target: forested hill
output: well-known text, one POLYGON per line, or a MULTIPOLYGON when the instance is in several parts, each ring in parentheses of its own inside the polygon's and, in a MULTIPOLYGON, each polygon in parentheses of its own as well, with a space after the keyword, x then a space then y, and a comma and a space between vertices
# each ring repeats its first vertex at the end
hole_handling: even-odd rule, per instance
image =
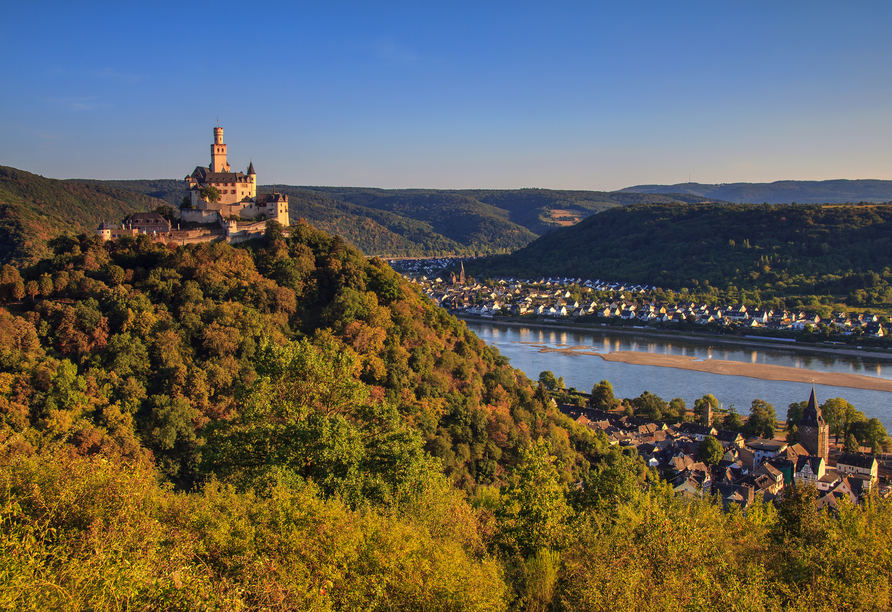
POLYGON ((541 276, 578 276, 650 284, 675 289, 708 285, 719 288, 731 286, 787 294, 843 293, 887 284, 892 257, 892 206, 740 205, 701 205, 636 205, 608 210, 575 226, 554 231, 512 255, 491 258, 468 269, 479 274, 541 276))
MULTIPOLYGON (((264 239, 234 247, 221 242, 177 247, 153 243, 146 235, 105 242, 94 235, 54 240, 52 255, 27 268, 4 266, 0 272, 0 569, 0 609, 7 610, 422 610, 477 612, 548 610, 887 610, 892 604, 892 578, 887 555, 892 543, 892 510, 889 501, 873 497, 860 508, 842 502, 837 512, 818 512, 814 487, 792 486, 776 506, 756 495, 743 511, 724 512, 721 496, 681 497, 646 467, 639 453, 561 415, 543 384, 537 386, 378 259, 369 260, 341 240, 299 223, 287 239, 273 223, 264 239)), ((605 409, 620 403, 605 381, 597 385, 605 409)))
POLYGON ((879 203, 892 202, 892 180, 865 180, 787 181, 779 181, 771 183, 737 183, 709 184, 687 183, 672 185, 640 185, 626 188, 617 193, 666 194, 683 194, 738 203, 800 203, 822 204, 827 203, 857 203, 864 202, 879 203))
MULTIPOLYGON (((678 195, 615 193, 588 191, 566 191, 541 189, 501 190, 442 190, 412 189, 408 190, 275 185, 276 190, 289 196, 292 223, 304 219, 321 230, 338 235, 367 254, 385 256, 432 256, 444 254, 483 254, 512 252, 552 229, 572 224, 607 208, 643 202, 698 202, 715 200, 691 194, 678 195)), ((182 181, 156 180, 85 181, 93 184, 100 183, 159 198, 176 207, 184 195, 182 181)), ((259 193, 271 192, 274 187, 260 185, 259 193)))
POLYGON ((0 166, 0 264, 11 262, 28 262, 47 253, 46 241, 54 237, 67 234, 94 233, 102 220, 116 223, 129 213, 150 210, 164 203, 154 198, 101 184, 89 184, 51 179, 9 167, 0 166))

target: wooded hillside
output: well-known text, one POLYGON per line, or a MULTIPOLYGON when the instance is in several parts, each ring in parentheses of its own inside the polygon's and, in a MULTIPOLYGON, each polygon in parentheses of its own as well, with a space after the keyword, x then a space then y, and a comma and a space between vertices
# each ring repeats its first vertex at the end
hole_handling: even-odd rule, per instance
POLYGON ((262 241, 234 248, 224 242, 168 248, 143 236, 104 242, 95 236, 55 239, 50 256, 27 268, 4 266, 0 275, 0 583, 0 609, 469 610, 629 610, 678 609, 767 610, 875 610, 890 606, 890 507, 874 498, 863 509, 843 505, 839 516, 817 512, 806 487, 775 508, 756 502, 744 513, 724 513, 720 500, 683 500, 644 466, 640 458, 559 414, 542 385, 536 387, 458 321, 437 308, 378 259, 368 260, 342 240, 300 223, 286 239, 274 224, 262 241))
MULTIPOLYGON (((382 189, 275 185, 276 190, 289 196, 292 224, 301 219, 328 233, 337 234, 367 254, 388 257, 411 256, 468 255, 512 252, 551 230, 587 217, 612 207, 644 202, 698 202, 711 199, 696 195, 661 195, 537 189, 505 190, 484 190, 382 189)), ((182 182, 167 180, 85 181, 91 184, 106 184, 163 199, 172 206, 177 206, 184 195, 182 182)), ((274 187, 261 185, 257 192, 270 193, 274 187)))
POLYGON ((700 292, 710 287, 723 290, 760 292, 763 299, 777 295, 832 294, 843 296, 862 290, 869 302, 887 301, 892 272, 892 239, 890 235, 892 206, 694 205, 636 205, 608 210, 573 227, 556 230, 510 256, 495 257, 468 268, 478 274, 524 276, 566 276, 610 279, 700 292))
POLYGON ((29 263, 38 257, 47 254, 46 241, 61 235, 76 235, 82 233, 94 233, 101 222, 119 223, 121 219, 130 213, 151 210, 164 203, 154 198, 100 184, 89 184, 51 179, 0 165, 0 264, 12 262, 29 263))

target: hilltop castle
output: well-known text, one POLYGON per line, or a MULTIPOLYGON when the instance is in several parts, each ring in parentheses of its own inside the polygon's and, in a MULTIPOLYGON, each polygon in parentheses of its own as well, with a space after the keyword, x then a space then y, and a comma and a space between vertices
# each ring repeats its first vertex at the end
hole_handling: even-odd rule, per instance
POLYGON ((223 143, 223 129, 215 126, 210 167, 198 167, 184 180, 187 193, 180 206, 180 220, 175 226, 156 212, 140 213, 127 217, 120 228, 104 222, 96 232, 106 240, 113 240, 124 236, 151 235, 153 240, 179 244, 224 240, 232 243, 245 241, 262 235, 266 229, 267 222, 274 220, 287 227, 289 223, 289 207, 287 195, 275 193, 257 196, 257 180, 254 165, 250 163, 246 173, 232 172, 227 159, 227 145, 223 143), (181 222, 187 225, 181 230, 181 222))
POLYGON ((181 220, 202 223, 215 223, 236 217, 246 220, 276 220, 284 226, 289 225, 288 206, 288 199, 286 195, 275 193, 256 196, 257 179, 253 164, 250 163, 246 173, 232 172, 230 165, 227 161, 227 146, 223 141, 223 127, 214 127, 214 141, 210 146, 211 158, 210 167, 197 166, 185 180, 187 195, 180 208, 181 220), (216 189, 220 198, 216 200, 210 197, 210 188, 216 189))

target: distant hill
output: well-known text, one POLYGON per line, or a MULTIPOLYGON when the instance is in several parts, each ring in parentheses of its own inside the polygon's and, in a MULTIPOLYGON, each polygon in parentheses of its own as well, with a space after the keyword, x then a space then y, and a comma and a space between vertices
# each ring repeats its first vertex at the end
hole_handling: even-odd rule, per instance
MULTIPOLYGON (((412 189, 404 190, 339 187, 313 187, 276 185, 275 189, 289 196, 292 223, 302 218, 318 228, 341 236, 367 254, 386 256, 425 256, 445 254, 486 254, 511 252, 528 244, 537 237, 561 226, 570 225, 606 209, 636 203, 716 201, 699 195, 685 194, 672 195, 533 189, 509 190, 454 190, 412 189)), ((185 193, 182 181, 158 179, 126 181, 80 181, 131 190, 163 200, 173 206, 178 205, 185 193)), ((268 194, 274 187, 260 185, 259 192, 268 194)))
POLYGON ((553 231, 510 256, 493 257, 467 268, 474 274, 522 276, 566 276, 607 279, 675 288, 711 287, 771 291, 778 295, 827 293, 844 294, 874 288, 886 290, 892 275, 892 205, 841 206, 791 205, 719 205, 707 204, 675 205, 655 204, 613 208, 571 227, 553 231))
POLYGON ((626 188, 615 193, 668 194, 683 194, 738 203, 810 203, 815 204, 838 203, 858 203, 862 202, 883 203, 892 201, 892 180, 840 180, 819 181, 779 181, 771 183, 737 183, 709 184, 687 183, 672 185, 640 185, 626 188))
POLYGON ((135 192, 162 200, 172 207, 178 208, 186 194, 183 180, 169 179, 110 180, 78 179, 72 179, 72 182, 79 182, 121 189, 135 192))
POLYGON ((57 236, 67 234, 93 233, 102 221, 118 222, 127 214, 154 209, 165 202, 128 190, 118 189, 99 183, 89 184, 80 182, 56 180, 8 167, 0 166, 0 264, 29 262, 46 253, 46 241, 57 236))

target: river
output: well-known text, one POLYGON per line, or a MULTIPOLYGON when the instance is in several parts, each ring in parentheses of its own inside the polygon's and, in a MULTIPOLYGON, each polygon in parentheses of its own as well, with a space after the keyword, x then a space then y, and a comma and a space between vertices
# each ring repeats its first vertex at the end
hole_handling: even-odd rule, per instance
POLYGON ((687 356, 703 359, 723 360, 786 366, 815 371, 815 389, 819 404, 829 398, 842 397, 868 416, 879 418, 888 431, 892 431, 892 393, 819 384, 823 372, 851 373, 892 380, 892 361, 868 357, 811 353, 784 348, 780 349, 721 343, 718 339, 704 342, 637 334, 566 330, 540 326, 509 325, 475 320, 466 322, 468 328, 510 360, 512 366, 521 370, 531 379, 536 380, 540 372, 548 370, 564 378, 566 386, 589 392, 602 378, 610 381, 618 398, 634 398, 646 390, 667 400, 680 396, 691 409, 694 400, 710 392, 727 408, 733 405, 739 414, 748 414, 752 399, 762 399, 774 405, 779 419, 784 420, 789 403, 808 400, 811 384, 757 379, 741 376, 731 376, 672 368, 607 361, 595 355, 585 355, 562 352, 540 352, 544 348, 587 347, 587 351, 602 353, 628 351, 687 356))

